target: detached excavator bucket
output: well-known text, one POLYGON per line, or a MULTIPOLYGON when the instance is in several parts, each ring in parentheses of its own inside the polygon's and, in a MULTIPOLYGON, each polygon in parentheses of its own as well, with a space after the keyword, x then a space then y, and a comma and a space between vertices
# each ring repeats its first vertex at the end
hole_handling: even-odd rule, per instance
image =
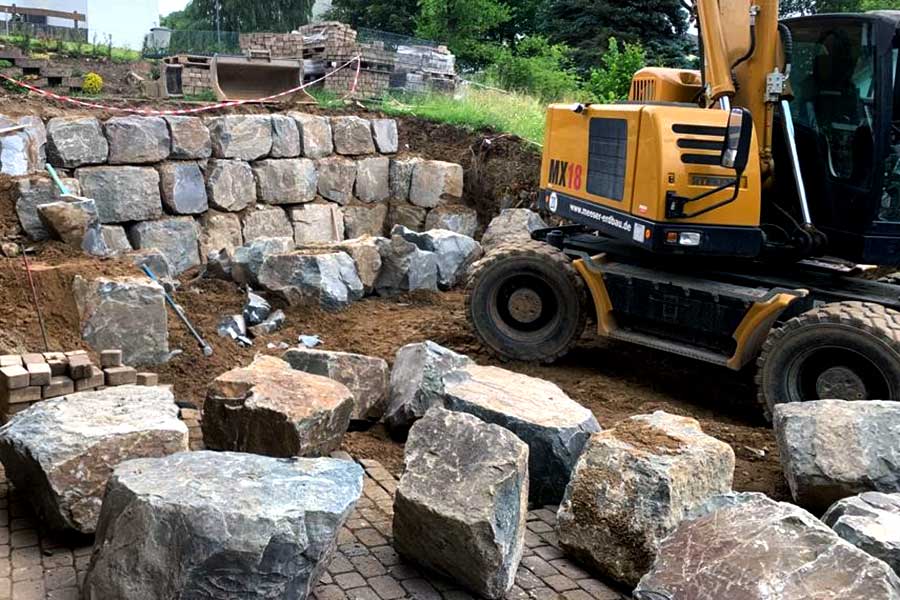
MULTIPOLYGON (((210 66, 213 89, 219 101, 248 100, 264 98, 298 87, 303 81, 302 61, 281 59, 259 58, 252 56, 214 56, 210 66)), ((289 97, 283 97, 278 100, 289 100, 289 97)))

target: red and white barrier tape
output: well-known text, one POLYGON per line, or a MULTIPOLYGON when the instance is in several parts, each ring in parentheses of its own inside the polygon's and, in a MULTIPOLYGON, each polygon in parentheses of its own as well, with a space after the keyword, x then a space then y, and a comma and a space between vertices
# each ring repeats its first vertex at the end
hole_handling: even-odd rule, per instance
POLYGON ((159 110, 140 108, 118 107, 89 102, 43 90, 1 73, 0 78, 36 94, 48 98, 88 108, 143 115, 147 116, 192 114, 247 104, 267 102, 296 93, 316 84, 320 83, 356 62, 357 64, 356 76, 348 96, 355 93, 361 69, 361 56, 357 56, 319 78, 288 90, 262 98, 228 101, 186 109, 159 110))

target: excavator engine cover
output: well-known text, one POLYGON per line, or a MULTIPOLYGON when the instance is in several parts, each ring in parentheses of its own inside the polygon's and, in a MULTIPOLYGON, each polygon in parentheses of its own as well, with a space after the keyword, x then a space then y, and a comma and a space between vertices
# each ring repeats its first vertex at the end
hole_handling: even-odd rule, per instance
POLYGON ((249 56, 215 56, 211 63, 211 76, 214 93, 219 101, 250 100, 269 97, 298 87, 302 83, 303 77, 302 61, 296 60, 261 58, 249 56))

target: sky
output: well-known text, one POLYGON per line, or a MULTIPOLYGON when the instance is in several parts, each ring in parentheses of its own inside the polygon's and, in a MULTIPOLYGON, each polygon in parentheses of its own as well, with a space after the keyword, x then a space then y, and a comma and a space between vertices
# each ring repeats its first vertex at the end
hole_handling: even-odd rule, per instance
POLYGON ((181 10, 185 7, 189 0, 159 0, 159 13, 164 16, 176 11, 181 10))

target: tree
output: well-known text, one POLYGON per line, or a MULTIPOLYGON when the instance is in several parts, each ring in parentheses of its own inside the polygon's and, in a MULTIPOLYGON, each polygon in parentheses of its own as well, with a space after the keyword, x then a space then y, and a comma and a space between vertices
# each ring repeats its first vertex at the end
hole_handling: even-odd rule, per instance
POLYGON ((571 49, 563 45, 552 45, 543 36, 526 36, 518 41, 513 47, 503 47, 499 50, 495 63, 488 68, 488 74, 495 83, 505 89, 526 92, 547 101, 555 101, 574 96, 579 88, 579 80, 571 65, 570 57, 571 49))
POLYGON ((614 37, 622 43, 642 43, 650 62, 663 66, 689 66, 689 56, 695 52, 693 42, 687 37, 688 25, 688 14, 679 0, 547 0, 542 16, 543 29, 553 43, 565 43, 575 49, 574 60, 580 72, 585 75, 601 64, 601 57, 609 46, 609 38, 614 37))
POLYGON ((497 47, 489 42, 492 33, 512 18, 512 11, 508 5, 498 0, 419 0, 420 11, 417 20, 417 36, 446 43, 450 49, 457 57, 463 67, 475 68, 487 65, 496 57, 497 47))
POLYGON ((354 28, 362 27, 407 35, 412 35, 416 25, 415 21, 419 11, 418 0, 334 0, 332 9, 325 17, 330 20, 335 20, 350 24, 354 28))
POLYGON ((780 7, 781 15, 786 16, 812 14, 854 12, 863 12, 873 10, 900 10, 900 0, 782 0, 780 7))
POLYGON ((197 30, 216 30, 216 4, 219 4, 220 27, 222 31, 253 32, 265 31, 278 32, 290 31, 309 22, 314 0, 267 0, 263 2, 256 0, 191 0, 181 15, 174 19, 170 19, 183 28, 197 30))
POLYGON ((612 103, 627 99, 634 74, 646 65, 646 53, 640 44, 624 44, 624 52, 620 51, 618 41, 614 37, 609 39, 609 45, 607 50, 601 58, 602 66, 592 71, 586 87, 593 100, 599 103, 612 103))

